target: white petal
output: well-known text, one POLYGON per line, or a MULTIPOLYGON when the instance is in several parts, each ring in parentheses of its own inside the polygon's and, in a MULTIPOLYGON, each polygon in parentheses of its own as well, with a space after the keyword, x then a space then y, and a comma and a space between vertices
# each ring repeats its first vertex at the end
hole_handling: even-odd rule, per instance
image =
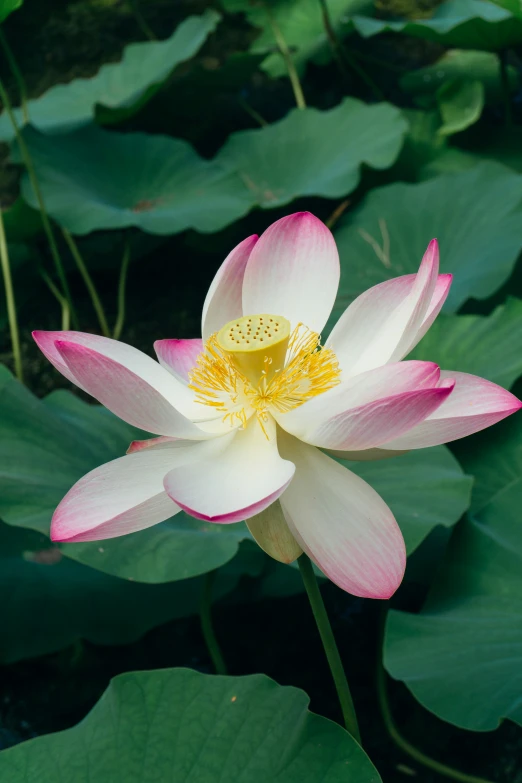
POLYGON ((197 358, 203 350, 203 341, 199 338, 192 339, 165 339, 159 340, 154 343, 154 348, 159 360, 160 365, 170 372, 183 384, 187 385, 189 381, 189 372, 195 367, 197 358))
POLYGON ((371 448, 379 444, 372 441, 385 437, 388 430, 404 431, 416 422, 422 421, 442 400, 446 393, 438 390, 440 371, 437 365, 431 362, 407 361, 383 366, 347 379, 336 387, 289 412, 277 415, 278 422, 286 431, 307 442, 327 448, 346 449, 371 448), (319 437, 320 433, 332 427, 337 430, 342 440, 319 437))
POLYGON ((385 599, 391 596, 402 581, 406 560, 405 547, 402 535, 391 511, 377 493, 363 480, 315 448, 304 444, 289 436, 280 437, 282 454, 295 463, 296 471, 293 481, 280 499, 284 514, 291 531, 303 549, 325 574, 342 589, 357 596, 385 599))
POLYGON ((450 442, 477 432, 494 424, 519 410, 522 404, 515 396, 501 387, 482 378, 465 373, 442 371, 441 378, 453 378, 456 382, 454 389, 446 401, 423 422, 404 434, 383 444, 382 449, 397 450, 423 448, 450 442))
POLYGON ((256 417, 252 417, 246 429, 238 431, 227 450, 219 456, 174 469, 167 474, 164 481, 165 489, 175 502, 188 513, 197 518, 213 522, 230 523, 246 519, 261 512, 277 499, 291 481, 294 471, 293 464, 281 458, 278 453, 274 421, 268 421, 264 426, 271 439, 267 438, 256 417))
POLYGON ((263 234, 253 249, 247 264, 243 284, 243 313, 248 314, 259 314, 263 313, 279 315, 288 319, 294 328, 300 322, 313 331, 320 332, 328 319, 336 297, 340 272, 338 253, 334 239, 329 229, 319 220, 309 213, 304 212, 285 217, 272 224, 263 234))
POLYGON ((418 273, 389 280, 370 289, 358 297, 347 309, 341 317, 327 340, 326 345, 334 350, 344 374, 355 375, 387 363, 399 361, 410 351, 433 322, 449 291, 452 276, 446 275, 438 276, 438 247, 434 239, 425 253, 418 273))
POLYGON ((217 272, 211 284, 204 303, 202 317, 202 331, 203 339, 207 340, 210 335, 218 331, 227 323, 235 318, 243 315, 242 306, 242 290, 244 273, 250 254, 258 239, 258 235, 252 235, 243 241, 231 251, 217 272))

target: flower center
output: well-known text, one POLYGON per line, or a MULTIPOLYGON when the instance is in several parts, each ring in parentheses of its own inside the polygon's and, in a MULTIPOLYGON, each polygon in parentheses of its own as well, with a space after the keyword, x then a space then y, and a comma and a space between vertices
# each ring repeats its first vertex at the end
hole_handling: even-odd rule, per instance
POLYGON ((244 316, 225 325, 217 334, 217 342, 219 346, 232 360, 237 369, 256 387, 262 378, 266 380, 284 367, 290 336, 290 324, 288 320, 282 317, 265 314, 260 315, 244 316))
POLYGON ((300 323, 291 331, 289 322, 281 316, 262 314, 242 317, 230 322, 208 339, 189 377, 189 386, 196 394, 196 401, 223 413, 223 419, 244 426, 252 415, 256 414, 263 427, 270 414, 283 414, 298 407, 308 400, 325 392, 337 385, 340 380, 340 371, 337 359, 332 349, 321 347, 320 336, 300 323))

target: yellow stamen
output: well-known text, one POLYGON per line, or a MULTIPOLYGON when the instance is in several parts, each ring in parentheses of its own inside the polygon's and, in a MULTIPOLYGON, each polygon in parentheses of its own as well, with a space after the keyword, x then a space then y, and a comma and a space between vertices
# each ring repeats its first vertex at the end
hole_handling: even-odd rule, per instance
POLYGON ((260 315, 240 318, 228 324, 208 339, 194 369, 191 373, 189 387, 195 391, 197 402, 214 408, 224 414, 223 419, 231 424, 238 423, 244 428, 249 417, 255 413, 262 427, 272 412, 283 414, 298 407, 308 400, 325 392, 337 385, 340 380, 340 371, 337 359, 332 349, 321 347, 319 335, 300 324, 290 333, 290 325, 283 317, 269 315, 260 315))

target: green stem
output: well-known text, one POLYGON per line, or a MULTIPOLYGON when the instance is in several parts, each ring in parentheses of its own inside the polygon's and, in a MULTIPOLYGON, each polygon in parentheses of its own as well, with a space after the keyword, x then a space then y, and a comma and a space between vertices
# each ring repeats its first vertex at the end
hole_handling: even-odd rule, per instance
POLYGON ((332 55, 336 62, 342 77, 347 78, 347 72, 342 53, 342 48, 338 37, 332 24, 327 2, 327 0, 319 0, 322 15, 323 23, 329 42, 332 55))
POLYGON ((268 125, 267 121, 252 107, 248 104, 249 103, 240 96, 239 95, 238 100, 239 104, 249 116, 253 118, 262 128, 268 125))
POLYGON ((121 335, 123 329, 125 317, 125 294, 127 274, 130 260, 130 242, 126 238, 120 273, 118 287, 118 298, 117 317, 113 333, 113 338, 118 340, 121 335))
POLYGON ((62 309, 62 320, 61 329, 67 332, 70 328, 70 313, 67 300, 65 299, 41 265, 39 265, 39 273, 53 295, 56 298, 62 309))
POLYGON ((206 574, 204 579, 200 609, 200 618, 202 631, 207 648, 217 674, 226 675, 227 673, 226 665, 214 632, 211 615, 212 599, 212 589, 217 571, 214 570, 206 574))
POLYGON ((110 331, 102 304, 93 281, 86 265, 80 253, 77 245, 71 234, 64 228, 62 228, 62 233, 84 282, 90 296, 92 304, 97 316, 101 330, 104 336, 109 337, 110 331))
POLYGON ((306 103, 298 74, 293 61, 291 53, 284 37, 271 11, 266 4, 264 6, 270 26, 280 53, 284 59, 297 106, 300 109, 306 109, 306 103))
POLYGON ((3 219, 1 209, 0 212, 0 259, 4 283, 8 318, 14 361, 15 372, 19 381, 23 383, 23 369, 17 317, 15 299, 12 281, 8 251, 3 219))
POLYGON ((139 7, 139 0, 131 0, 130 4, 135 18, 137 23, 141 30, 148 39, 154 41, 158 39, 150 27, 145 20, 143 16, 139 7))
POLYGON ((20 100, 23 118, 24 118, 24 124, 29 122, 28 102, 27 91, 24 79, 9 44, 1 27, 0 28, 0 44, 7 60, 11 71, 16 81, 20 96, 20 100))
POLYGON ((360 734, 354 705, 346 676, 330 623, 311 561, 306 554, 302 554, 298 560, 299 568, 321 639, 335 685, 340 703, 346 730, 361 744, 360 734))
POLYGON ((22 157, 24 163, 35 195, 39 206, 42 222, 48 241, 51 253, 60 282, 71 314, 76 325, 77 325, 77 320, 72 303, 72 299, 70 293, 63 266, 53 231, 46 209, 42 193, 40 189, 36 174, 29 151, 17 122, 7 93, 1 79, 0 81, 0 97, 13 127, 22 157))
POLYGON ((500 73, 504 106, 504 118, 506 127, 510 128, 513 123, 512 117, 511 98, 509 80, 509 73, 507 59, 507 50, 502 50, 498 55, 499 59, 500 73))
POLYGON ((394 722, 388 698, 386 679, 386 673, 379 657, 376 682, 379 705, 383 720, 389 736, 398 747, 417 762, 441 775, 461 783, 491 783, 491 781, 471 775, 466 774, 452 768, 426 755, 403 737, 398 730, 394 722))

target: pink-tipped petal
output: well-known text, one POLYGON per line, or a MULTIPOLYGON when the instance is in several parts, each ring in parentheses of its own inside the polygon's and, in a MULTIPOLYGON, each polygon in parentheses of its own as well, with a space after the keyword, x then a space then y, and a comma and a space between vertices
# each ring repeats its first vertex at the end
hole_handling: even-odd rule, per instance
POLYGON ((53 516, 51 527, 51 537, 53 541, 81 542, 110 538, 141 530, 158 523, 177 513, 181 510, 164 491, 163 478, 175 463, 177 457, 170 452, 152 450, 122 457, 99 467, 89 473, 77 482, 60 503, 53 516))
POLYGON ((86 391, 67 365, 57 348, 55 344, 57 340, 64 340, 93 347, 102 346, 107 338, 91 334, 73 331, 48 331, 36 330, 32 332, 33 338, 42 352, 53 366, 65 377, 84 391, 86 391))
POLYGON ((448 379, 435 388, 402 393, 361 406, 336 415, 307 435, 306 441, 318 447, 340 450, 363 450, 375 448, 407 431, 424 420, 441 406, 451 393, 454 387, 454 381, 448 379))
POLYGON ((349 593, 362 597, 385 599, 391 597, 402 581, 406 560, 405 546, 401 532, 391 511, 377 493, 363 480, 316 449, 288 436, 280 438, 282 454, 296 464, 296 472, 293 480, 280 499, 289 528, 302 548, 330 580, 349 593))
POLYGON ((204 341, 212 334, 220 330, 222 326, 235 318, 243 315, 242 304, 242 293, 243 279, 248 259, 258 239, 258 235, 252 235, 235 247, 227 257, 217 272, 211 284, 204 303, 202 317, 202 333, 204 341))
POLYGON ((203 350, 203 342, 201 338, 195 338, 193 339, 165 339, 159 340, 154 343, 154 348, 160 364, 162 366, 174 375, 182 383, 187 384, 189 380, 189 372, 194 368, 198 356, 203 350))
POLYGON ((434 239, 429 245, 417 274, 398 277, 377 285, 360 295, 346 310, 332 331, 326 344, 334 350, 345 375, 355 375, 390 362, 398 361, 408 354, 425 333, 440 310, 447 296, 451 282, 451 275, 438 275, 438 245, 434 239))
POLYGON ((383 448, 397 450, 422 448, 438 445, 462 438, 486 428, 514 413, 522 407, 522 402, 505 389, 482 378, 465 373, 444 371, 440 374, 442 378, 455 380, 454 390, 445 402, 423 422, 404 434, 383 444, 383 448))
POLYGON ((448 296, 451 286, 453 278, 453 274, 440 274, 435 285, 435 289, 428 308, 423 320, 406 351, 405 356, 416 346, 429 329, 435 320, 448 296))
MULTIPOLYGON (((339 385, 288 413, 276 414, 279 425, 291 434, 315 445, 323 445, 313 440, 318 432, 334 423, 340 433, 346 423, 345 436, 355 435, 354 427, 365 438, 374 437, 384 428, 404 426, 410 417, 422 416, 426 405, 437 404, 436 399, 430 400, 432 395, 439 395, 434 390, 439 386, 440 371, 437 365, 431 362, 405 361, 380 367, 342 381, 339 385), (404 406, 400 405, 403 395, 412 395, 404 398, 404 406), (426 395, 418 394, 426 389, 426 395), (387 410, 386 405, 392 406, 387 410)), ((358 449, 362 446, 332 446, 328 448, 358 449)))
POLYGON ((294 328, 300 322, 317 333, 322 330, 329 316, 336 297, 340 272, 339 259, 336 245, 330 230, 318 219, 309 213, 300 212, 281 219, 272 224, 262 235, 253 250, 248 261, 243 282, 243 313, 248 314, 268 313, 285 316, 294 328))
POLYGON ((112 358, 93 347, 58 339, 55 346, 65 364, 80 386, 118 416, 132 425, 150 432, 178 438, 204 439, 210 436, 182 414, 175 406, 184 400, 178 389, 186 390, 174 377, 152 359, 137 351, 129 357, 124 350, 119 358, 112 358))
POLYGON ((294 471, 294 465, 279 456, 275 434, 275 424, 270 420, 263 424, 269 438, 265 434, 256 417, 253 417, 245 430, 238 431, 230 445, 218 460, 210 459, 173 469, 165 476, 164 485, 167 492, 176 503, 190 515, 203 520, 219 523, 231 523, 244 520, 261 512, 277 499, 291 481, 294 471))
POLYGON ((201 443, 177 440, 157 448, 150 448, 127 455, 97 468, 78 481, 66 495, 54 513, 51 528, 51 539, 56 541, 81 542, 115 537, 144 529, 160 522, 179 512, 179 508, 164 490, 164 476, 177 465, 185 464, 210 457, 218 459, 221 452, 225 450, 233 436, 229 436, 201 443))
POLYGON ((147 449, 162 449, 167 448, 179 439, 166 436, 160 436, 155 438, 151 438, 144 440, 138 440, 132 441, 127 450, 126 454, 130 454, 146 450, 147 449))

